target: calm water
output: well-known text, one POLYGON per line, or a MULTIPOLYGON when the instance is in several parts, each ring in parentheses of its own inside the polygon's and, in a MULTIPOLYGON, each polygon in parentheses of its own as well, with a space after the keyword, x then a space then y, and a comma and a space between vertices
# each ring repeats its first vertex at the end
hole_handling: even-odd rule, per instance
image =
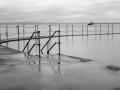
MULTIPOLYGON (((61 37, 61 54, 64 54, 74 56, 80 57, 87 58, 99 61, 106 63, 108 63, 120 66, 120 54, 119 56, 120 50, 120 35, 95 35, 91 36, 81 36, 61 37)), ((16 49, 22 51, 27 41, 27 40, 25 41, 20 41, 5 43, 3 45, 16 49)), ((40 26, 39 30, 42 31, 41 35, 48 35, 48 31, 49 27, 47 27, 44 29, 43 30, 40 26)), ((58 45, 54 45, 56 46, 49 52, 52 54, 57 54, 58 52, 58 45)), ((82 32, 77 32, 82 29, 78 26, 75 26, 74 29, 74 34, 79 34, 82 32)), ((32 50, 31 54, 38 55, 38 46, 37 46, 32 50)), ((103 32, 101 33, 106 33, 108 32, 108 28, 105 24, 102 28, 103 32)), ((120 25, 114 25, 114 32, 120 32, 119 29, 120 25)), ((89 27, 89 30, 92 30, 88 33, 90 34, 95 33, 95 27, 93 26, 94 27, 89 27)), ((33 32, 34 31, 34 27, 30 28, 25 29, 25 32, 33 32)), ((62 27, 61 28, 61 34, 63 35, 67 33, 63 32, 66 30, 66 27, 64 26, 62 27)), ((48 39, 42 39, 41 42, 41 48, 45 44, 48 39)), ((58 38, 53 38, 51 41, 51 45, 55 42, 59 41, 58 40, 58 38)), ((16 28, 12 29, 11 31, 9 28, 9 32, 12 33, 17 33, 17 32, 16 28)), ((29 46, 30 49, 35 42, 35 40, 31 40, 29 46)), ((52 27, 52 29, 53 31, 58 30, 58 26, 54 27, 52 27)), ((70 27, 69 25, 68 30, 70 30, 68 33, 70 36, 71 32, 71 26, 70 27)), ((17 37, 17 35, 12 35, 8 37, 11 38, 17 37)), ((20 37, 23 37, 22 31, 22 27, 20 27, 21 31, 21 33, 20 37)), ((45 49, 43 51, 46 55, 47 48, 46 46, 45 49)), ((3 29, 0 31, 3 33, 6 31, 3 29)), ((28 34, 26 33, 25 36, 29 36, 32 34, 28 34)), ((97 28, 98 32, 96 33, 99 33, 99 25, 97 28)), ((111 33, 112 28, 110 27, 109 29, 111 33)), ((5 36, 1 37, 4 39, 7 37, 5 36)), ((84 31, 85 31, 86 31, 86 27, 84 27, 84 31)))

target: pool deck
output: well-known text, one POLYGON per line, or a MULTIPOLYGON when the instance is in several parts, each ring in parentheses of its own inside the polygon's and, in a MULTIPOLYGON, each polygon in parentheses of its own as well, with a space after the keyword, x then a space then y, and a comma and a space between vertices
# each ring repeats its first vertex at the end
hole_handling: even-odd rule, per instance
POLYGON ((29 57, 25 56, 25 53, 9 48, 2 46, 0 46, 0 90, 120 90, 120 71, 118 70, 112 70, 106 67, 110 64, 105 64, 101 62, 96 61, 96 60, 85 59, 81 58, 77 58, 69 56, 62 55, 59 57, 58 55, 42 56, 40 59, 41 63, 38 62, 38 58, 37 56, 29 57), (60 64, 57 63, 59 62, 60 64))

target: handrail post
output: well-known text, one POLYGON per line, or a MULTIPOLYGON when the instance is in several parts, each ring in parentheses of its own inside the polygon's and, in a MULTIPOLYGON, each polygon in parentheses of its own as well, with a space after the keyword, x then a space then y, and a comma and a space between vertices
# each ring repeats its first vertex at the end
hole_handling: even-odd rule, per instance
POLYGON ((41 57, 40 50, 40 31, 38 32, 39 44, 39 57, 41 57))
POLYGON ((58 33, 59 39, 58 37, 59 44, 58 42, 59 46, 59 56, 60 54, 60 26, 59 24, 59 29, 58 33))

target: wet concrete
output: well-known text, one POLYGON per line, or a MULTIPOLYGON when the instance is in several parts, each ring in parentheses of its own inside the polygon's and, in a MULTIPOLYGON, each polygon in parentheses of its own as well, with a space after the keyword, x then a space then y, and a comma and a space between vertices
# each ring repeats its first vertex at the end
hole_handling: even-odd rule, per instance
MULTIPOLYGON (((6 56, 3 52, 0 56, 0 90, 119 90, 120 82, 120 71, 115 71, 107 69, 104 68, 108 65, 97 62, 99 61, 86 62, 82 62, 78 59, 65 57, 66 56, 58 58, 58 56, 54 56, 44 57, 40 58, 41 63, 40 63, 37 61, 38 57, 34 56, 33 58, 35 59, 25 57, 23 53, 12 54, 8 55, 8 51, 6 56), (60 64, 56 64, 59 62, 60 62, 60 64), (35 61, 35 65, 34 63, 35 61)), ((1 47, 0 49, 1 51, 1 47)))

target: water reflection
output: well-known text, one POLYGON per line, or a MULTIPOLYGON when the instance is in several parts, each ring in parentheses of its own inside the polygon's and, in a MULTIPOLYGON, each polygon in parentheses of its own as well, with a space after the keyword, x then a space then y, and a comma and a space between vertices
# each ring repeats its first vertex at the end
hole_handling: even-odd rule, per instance
MULTIPOLYGON (((110 63, 111 62, 117 65, 119 65, 120 59, 119 61, 120 57, 119 55, 120 51, 120 47, 119 49, 120 43, 119 41, 120 35, 96 35, 94 36, 79 36, 63 37, 61 39, 61 54, 65 54, 75 56, 86 58, 92 59, 96 60, 110 63)), ((24 41, 11 42, 2 44, 2 45, 10 47, 14 49, 16 49, 17 47, 17 49, 22 51, 27 41, 28 40, 22 40, 24 41)), ((38 55, 38 46, 37 46, 32 50, 31 54, 36 55, 38 55)), ((51 53, 58 53, 58 49, 57 44, 51 51, 51 53)), ((57 37, 56 39, 54 38, 49 44, 50 47, 52 43, 53 44, 56 41, 58 41, 57 37)), ((41 41, 41 45, 44 45, 48 39, 42 39, 41 41)), ((31 40, 30 47, 31 49, 31 47, 35 41, 36 40, 31 40)), ((37 42, 35 43, 38 43, 38 39, 37 42)), ((46 50, 46 47, 45 48, 46 50)), ((26 50, 27 52, 27 49, 26 50)))
POLYGON ((46 56, 48 57, 47 61, 48 60, 51 67, 56 74, 60 74, 61 70, 61 67, 60 69, 61 65, 61 57, 62 56, 58 55, 58 60, 57 58, 53 58, 55 57, 51 55, 46 56), (51 59, 52 59, 52 60, 51 61, 51 59), (56 61, 56 62, 55 63, 55 61, 56 61))
POLYGON ((18 49, 20 52, 20 43, 18 39, 18 49))
POLYGON ((72 45, 74 48, 74 37, 72 35, 72 45))
POLYGON ((6 44, 6 47, 8 47, 8 41, 6 44))

